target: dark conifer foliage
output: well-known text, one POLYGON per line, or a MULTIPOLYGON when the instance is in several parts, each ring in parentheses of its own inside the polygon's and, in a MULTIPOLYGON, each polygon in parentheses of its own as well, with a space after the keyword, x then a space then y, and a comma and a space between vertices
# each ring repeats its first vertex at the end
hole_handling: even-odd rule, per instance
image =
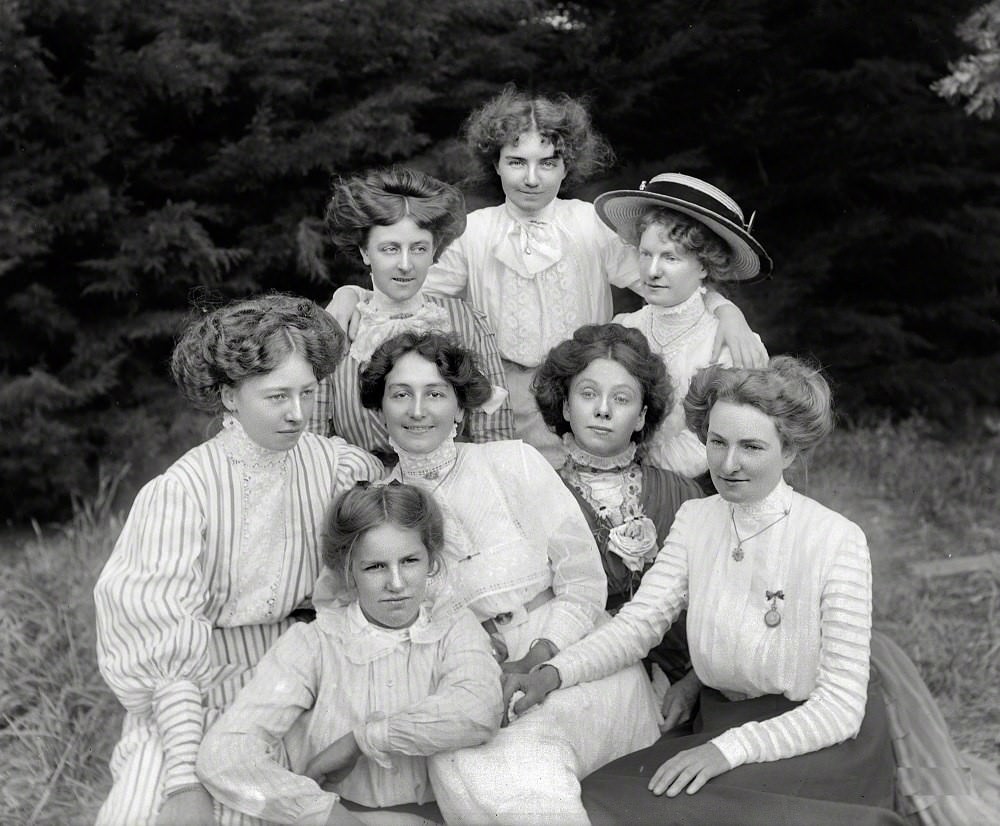
POLYGON ((590 96, 595 118, 620 156, 616 178, 592 185, 634 184, 660 171, 677 170, 708 177, 758 213, 754 229, 777 261, 775 279, 734 294, 774 352, 812 353, 829 367, 845 410, 853 416, 871 407, 957 420, 976 404, 998 404, 1000 217, 1000 137, 994 124, 969 118, 929 89, 964 48, 953 29, 975 4, 950 0, 885 3, 773 0, 544 2, 540 0, 152 0, 37 0, 0 5, 0 501, 9 515, 55 515, 67 505, 69 490, 87 490, 102 463, 131 462, 142 479, 202 435, 201 424, 183 416, 164 369, 174 335, 190 307, 266 289, 292 290, 324 301, 338 283, 359 277, 352 264, 329 249, 320 220, 331 175, 388 162, 411 162, 453 181, 467 171, 455 135, 466 112, 506 83, 590 96))

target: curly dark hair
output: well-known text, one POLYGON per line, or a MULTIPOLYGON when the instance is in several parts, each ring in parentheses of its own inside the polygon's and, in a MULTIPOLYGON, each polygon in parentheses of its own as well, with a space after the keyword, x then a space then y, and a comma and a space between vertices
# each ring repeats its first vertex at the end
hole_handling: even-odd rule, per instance
POLYGON ((466 224, 466 212, 464 196, 457 188, 418 170, 395 166, 390 168, 375 169, 335 181, 332 195, 326 209, 325 220, 333 241, 342 251, 357 253, 358 249, 365 246, 372 226, 392 226, 405 217, 410 217, 419 228, 432 232, 435 262, 448 245, 464 232, 466 224))
POLYGON ((361 401, 364 407, 374 410, 381 409, 387 376, 401 357, 410 352, 416 353, 435 365, 443 378, 453 387, 460 407, 464 410, 479 407, 492 396, 492 386, 489 380, 478 367, 475 353, 461 345, 455 335, 432 331, 426 332, 410 332, 402 333, 383 342, 374 352, 369 362, 361 372, 359 380, 361 401))
POLYGON ((572 380, 597 358, 606 358, 621 364, 640 384, 646 409, 645 423, 641 430, 632 434, 632 440, 641 444, 654 433, 673 403, 673 388, 663 361, 651 351, 644 335, 638 330, 615 323, 583 325, 574 332, 572 339, 564 341, 552 348, 538 369, 532 383, 532 390, 538 407, 547 426, 559 436, 572 431, 563 414, 564 405, 568 398, 572 380))
POLYGON ((804 361, 786 355, 773 357, 766 368, 730 368, 714 365, 697 373, 691 383, 684 404, 687 426, 705 443, 707 435, 710 413, 716 402, 723 401, 753 406, 774 420, 783 448, 792 450, 798 457, 805 457, 832 432, 834 425, 831 390, 820 369, 804 361))
POLYGON ((609 144, 594 128, 585 104, 565 94, 552 97, 536 96, 520 91, 513 85, 508 85, 502 92, 471 113, 463 127, 463 134, 468 150, 476 162, 479 179, 491 179, 503 145, 514 144, 520 135, 530 132, 536 132, 552 143, 557 156, 563 159, 566 170, 565 185, 572 187, 613 163, 614 156, 609 144))
POLYGON ((206 314, 197 315, 187 325, 174 348, 170 365, 171 373, 182 394, 197 409, 214 415, 223 412, 221 390, 223 386, 234 386, 245 379, 273 371, 292 352, 298 353, 306 359, 318 380, 332 372, 344 353, 344 336, 339 326, 322 308, 308 299, 286 294, 269 294, 231 303, 206 314))
POLYGON ((415 486, 393 482, 389 484, 373 484, 361 482, 338 497, 327 511, 321 536, 321 551, 324 564, 338 579, 339 590, 350 592, 352 579, 350 573, 353 551, 358 541, 370 530, 384 524, 392 524, 402 528, 417 531, 428 553, 432 574, 440 570, 443 564, 444 530, 443 519, 440 509, 429 492, 415 486))

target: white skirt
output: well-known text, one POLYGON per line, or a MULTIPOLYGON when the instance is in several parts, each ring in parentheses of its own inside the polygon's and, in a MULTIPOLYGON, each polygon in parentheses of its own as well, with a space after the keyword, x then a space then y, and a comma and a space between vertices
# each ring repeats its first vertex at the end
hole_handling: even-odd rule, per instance
MULTIPOLYGON (((457 826, 547 824, 554 826, 590 823, 580 801, 580 780, 610 761, 653 744, 659 737, 657 710, 650 683, 639 663, 608 677, 552 692, 543 703, 515 720, 484 745, 435 755, 429 759, 430 776, 439 806, 447 822, 457 826)), ((533 641, 541 636, 552 601, 532 611, 521 626, 500 628, 513 660, 523 657, 533 641)))

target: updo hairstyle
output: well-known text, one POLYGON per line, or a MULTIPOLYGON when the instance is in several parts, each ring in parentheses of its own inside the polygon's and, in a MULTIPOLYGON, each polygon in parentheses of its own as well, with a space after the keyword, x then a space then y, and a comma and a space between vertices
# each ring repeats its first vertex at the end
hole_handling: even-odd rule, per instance
POLYGON ((556 155, 563 160, 566 170, 565 184, 574 186, 594 173, 611 165, 614 157, 609 144, 593 127, 589 113, 582 103, 564 94, 553 97, 533 96, 519 90, 513 85, 508 85, 502 92, 471 113, 464 124, 463 133, 468 150, 477 163, 479 179, 489 179, 496 175, 495 167, 502 147, 509 144, 516 145, 521 135, 534 131, 552 143, 556 155))
POLYGON ((632 245, 638 247, 642 234, 651 226, 657 226, 665 237, 694 255, 707 272, 705 282, 712 283, 726 279, 729 275, 732 259, 732 250, 726 242, 702 223, 682 213, 666 207, 651 207, 638 216, 632 229, 631 237, 624 239, 632 245))
POLYGON ((181 392, 194 408, 210 414, 219 414, 224 410, 220 392, 223 386, 235 386, 249 377, 266 374, 280 365, 290 353, 298 353, 309 363, 318 381, 333 371, 344 352, 344 336, 336 322, 319 306, 307 299, 285 294, 272 294, 234 302, 210 312, 196 317, 188 323, 174 349, 170 365, 171 373, 181 392))
POLYGON ((389 484, 361 482, 338 497, 327 511, 320 543, 323 563, 338 579, 339 591, 348 592, 354 588, 351 570, 353 551, 357 542, 369 531, 383 524, 392 524, 400 528, 416 531, 427 551, 432 575, 440 570, 442 563, 441 553, 444 546, 443 517, 431 494, 418 487, 393 481, 389 484))
POLYGON ((566 340, 552 348, 538 369, 532 383, 532 388, 538 407, 547 426, 560 436, 572 431, 563 414, 563 406, 568 399, 572 380, 598 358, 606 358, 618 363, 637 379, 641 388, 646 409, 645 423, 641 430, 632 434, 632 440, 641 444, 654 433, 673 403, 673 389, 663 361, 651 352, 646 338, 640 331, 615 323, 583 325, 574 332, 572 339, 566 340))
POLYGON ((790 450, 803 459, 833 431, 834 422, 830 387, 819 369, 790 356, 776 356, 771 359, 767 367, 758 369, 728 368, 717 365, 706 368, 695 375, 684 402, 687 425, 704 444, 707 436, 710 411, 717 402, 722 401, 753 406, 771 418, 781 439, 783 449, 790 450))
POLYGON ((344 251, 355 253, 367 244, 370 231, 374 226, 391 226, 408 216, 419 228, 432 232, 434 248, 433 261, 437 260, 446 247, 464 232, 466 224, 465 198, 457 188, 418 170, 396 166, 388 168, 377 169, 335 181, 332 195, 326 209, 325 220, 334 244, 344 251))
POLYGON ((464 410, 480 407, 492 396, 493 388, 489 380, 478 367, 475 353, 461 345, 453 334, 408 331, 386 340, 374 352, 370 360, 360 374, 360 395, 362 404, 366 409, 377 410, 381 408, 385 389, 386 379, 399 359, 411 352, 416 353, 435 365, 442 376, 454 389, 460 408, 464 410))

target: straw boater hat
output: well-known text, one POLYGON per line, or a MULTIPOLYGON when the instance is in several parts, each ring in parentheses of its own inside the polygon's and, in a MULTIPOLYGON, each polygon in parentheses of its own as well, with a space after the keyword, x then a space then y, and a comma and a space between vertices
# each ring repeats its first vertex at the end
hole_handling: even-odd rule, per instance
POLYGON ((594 205, 599 216, 607 225, 622 237, 634 243, 634 226, 639 216, 652 206, 665 207, 685 214, 701 223, 718 235, 731 249, 733 256, 732 265, 726 279, 748 283, 761 280, 771 274, 773 263, 763 248, 750 234, 753 217, 746 221, 740 208, 733 199, 717 188, 697 178, 678 173, 663 173, 641 184, 638 190, 616 190, 601 194, 595 200, 594 205))

